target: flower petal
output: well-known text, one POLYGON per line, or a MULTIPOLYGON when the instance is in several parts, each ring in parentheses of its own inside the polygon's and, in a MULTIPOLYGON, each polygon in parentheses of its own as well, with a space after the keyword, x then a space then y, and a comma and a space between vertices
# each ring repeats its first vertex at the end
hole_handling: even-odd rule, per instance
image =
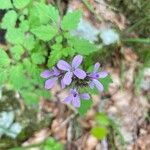
POLYGON ((68 104, 69 103, 71 102, 73 98, 72 97, 70 94, 69 96, 65 98, 63 102, 68 104))
POLYGON ((98 70, 100 66, 100 63, 97 62, 94 66, 94 72, 95 74, 98 70))
POLYGON ((60 70, 69 71, 71 68, 70 64, 69 64, 65 61, 64 60, 60 60, 57 65, 57 66, 60 70))
POLYGON ((98 80, 94 79, 93 82, 98 90, 98 91, 102 92, 104 88, 103 86, 98 80))
POLYGON ((84 94, 80 94, 80 98, 84 100, 89 100, 90 99, 90 95, 87 93, 82 93, 84 94))
POLYGON ((61 88, 64 89, 65 87, 65 85, 62 78, 61 83, 61 88))
POLYGON ((108 72, 107 71, 103 71, 98 73, 99 74, 99 78, 105 78, 108 74, 108 72))
POLYGON ((53 71, 55 76, 59 76, 60 74, 60 70, 59 70, 55 67, 53 67, 53 71))
POLYGON ((83 58, 81 55, 76 55, 78 56, 75 56, 72 62, 72 67, 76 69, 76 67, 77 69, 82 62, 83 58))
POLYGON ((75 76, 76 76, 80 79, 84 79, 86 76, 86 72, 79 68, 77 68, 74 72, 75 76))
POLYGON ((72 79, 73 73, 69 71, 64 75, 63 82, 65 85, 70 85, 72 81, 72 79))
POLYGON ((94 89, 94 84, 92 80, 89 85, 91 89, 94 89))
POLYGON ((45 84, 45 89, 51 89, 54 85, 58 78, 54 77, 56 78, 52 78, 46 81, 45 84))
POLYGON ((52 76, 53 76, 53 71, 46 70, 42 72, 40 76, 43 78, 48 78, 52 76))
POLYGON ((80 99, 78 95, 77 97, 73 97, 72 102, 73 106, 76 107, 80 107, 80 99))

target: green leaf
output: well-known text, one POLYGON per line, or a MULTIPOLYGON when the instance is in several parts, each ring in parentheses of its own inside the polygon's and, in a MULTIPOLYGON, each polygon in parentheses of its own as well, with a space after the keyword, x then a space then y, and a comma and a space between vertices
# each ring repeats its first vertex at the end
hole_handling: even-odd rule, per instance
POLYGON ((14 89, 18 89, 17 90, 21 88, 25 87, 27 82, 24 74, 23 66, 22 65, 18 65, 16 66, 12 66, 10 70, 10 72, 9 76, 10 74, 9 78, 10 82, 14 89))
POLYGON ((6 67, 10 64, 10 60, 6 52, 2 49, 0 49, 0 67, 6 67))
POLYGON ((76 28, 77 28, 78 25, 80 21, 81 15, 81 11, 77 10, 76 11, 70 12, 66 14, 63 18, 61 25, 61 28, 64 30, 72 30, 76 28))
POLYGON ((44 25, 31 29, 31 31, 34 35, 35 34, 36 37, 44 41, 50 41, 57 33, 57 29, 49 25, 44 25))
POLYGON ((17 9, 21 9, 27 6, 31 1, 32 0, 13 0, 14 7, 15 6, 17 9))
POLYGON ((19 45, 15 45, 15 46, 10 49, 10 50, 12 54, 14 59, 16 60, 20 60, 22 55, 24 52, 24 51, 23 47, 19 45))
POLYGON ((91 43, 87 40, 78 38, 76 37, 72 37, 72 38, 68 40, 70 41, 68 41, 70 45, 74 48, 77 53, 83 55, 88 55, 98 50, 96 46, 92 43, 91 43))
POLYGON ((49 7, 49 11, 48 14, 50 18, 52 21, 57 23, 57 22, 59 18, 59 14, 58 9, 57 10, 54 6, 50 5, 47 7, 49 7))
POLYGON ((81 100, 80 103, 81 101, 81 105, 79 109, 78 110, 78 111, 81 116, 85 115, 90 108, 92 106, 93 102, 92 100, 81 100))
POLYGON ((53 50, 50 55, 48 61, 48 67, 50 67, 50 68, 55 65, 58 60, 62 57, 62 54, 60 50, 53 50))
POLYGON ((45 57, 39 52, 35 53, 33 53, 31 57, 33 63, 37 64, 41 64, 45 62, 45 57))
POLYGON ((30 35, 26 35, 23 45, 27 50, 32 50, 34 48, 35 44, 35 40, 33 35, 29 34, 30 35))
POLYGON ((11 0, 0 0, 0 9, 4 10, 2 9, 8 9, 12 8, 12 5, 11 0))
POLYGON ((107 135, 107 129, 104 127, 96 127, 92 128, 92 129, 91 133, 92 131, 92 135, 94 135, 97 139, 101 140, 105 138, 107 135))
POLYGON ((24 41, 24 32, 20 29, 16 28, 12 28, 8 30, 6 34, 6 40, 12 44, 22 44, 24 41))
POLYGON ((110 121, 109 117, 105 114, 103 113, 98 114, 96 116, 96 120, 98 124, 98 125, 102 126, 106 126, 110 125, 110 121))
POLYGON ((7 12, 4 16, 2 20, 2 22, 1 26, 3 29, 7 29, 15 27, 17 19, 17 13, 13 10, 11 10, 7 12))
POLYGON ((8 70, 6 69, 0 68, 0 86, 4 84, 5 81, 7 81, 8 74, 8 70))
POLYGON ((35 9, 36 15, 37 15, 39 19, 41 24, 46 24, 51 20, 55 22, 57 22, 59 15, 58 10, 54 7, 51 5, 47 5, 43 3, 36 3, 35 5, 35 9))
POLYGON ((111 76, 110 75, 106 76, 108 77, 102 78, 99 80, 102 84, 104 87, 104 91, 106 91, 107 93, 109 86, 109 84, 113 82, 111 76))
POLYGON ((20 22, 22 23, 19 24, 19 28, 24 32, 27 32, 29 29, 29 21, 28 20, 24 20, 20 22))
POLYGON ((34 92, 33 92, 25 90, 23 91, 21 91, 21 95, 23 98, 26 104, 30 106, 32 105, 32 106, 36 104, 38 104, 39 100, 38 94, 37 96, 34 92))

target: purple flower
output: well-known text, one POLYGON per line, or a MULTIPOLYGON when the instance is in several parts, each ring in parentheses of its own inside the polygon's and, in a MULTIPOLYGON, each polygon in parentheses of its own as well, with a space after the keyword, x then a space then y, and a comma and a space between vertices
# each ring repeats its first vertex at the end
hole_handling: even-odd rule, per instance
MULTIPOLYGON (((59 70, 55 67, 53 67, 52 70, 45 70, 45 71, 41 73, 41 77, 44 78, 46 78, 47 79, 45 83, 45 89, 51 89, 54 85, 56 81, 57 81, 61 74, 60 70, 59 70), (49 78, 51 79, 48 79, 49 78)), ((61 82, 62 88, 66 87, 65 86, 63 82, 61 82)))
POLYGON ((99 63, 96 63, 94 67, 94 71, 88 75, 89 79, 91 80, 90 84, 89 84, 91 89, 95 88, 94 87, 95 85, 97 89, 101 92, 102 92, 104 88, 102 84, 98 81, 98 79, 103 78, 104 78, 109 74, 105 71, 98 72, 100 65, 99 63))
POLYGON ((62 102, 67 103, 71 103, 72 101, 73 106, 76 107, 80 107, 80 99, 87 100, 91 99, 90 98, 90 97, 88 93, 79 94, 77 90, 75 89, 71 89, 70 92, 69 96, 65 98, 66 99, 62 102))
POLYGON ((79 66, 82 62, 83 58, 81 55, 76 55, 78 56, 75 56, 71 64, 71 65, 66 62, 67 61, 61 60, 59 61, 57 65, 57 66, 60 70, 67 71, 64 76, 63 81, 63 82, 65 85, 69 85, 71 84, 73 75, 74 75, 80 79, 84 79, 86 76, 85 70, 84 72, 83 70, 79 68, 79 66))

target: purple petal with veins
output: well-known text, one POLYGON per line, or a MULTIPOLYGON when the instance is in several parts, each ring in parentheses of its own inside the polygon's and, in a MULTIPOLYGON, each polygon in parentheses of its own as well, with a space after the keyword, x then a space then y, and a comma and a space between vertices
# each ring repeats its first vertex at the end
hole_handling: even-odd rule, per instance
POLYGON ((82 93, 84 94, 80 94, 80 98, 84 100, 89 100, 90 99, 90 95, 87 93, 82 93))
POLYGON ((72 79, 73 73, 69 71, 64 75, 63 81, 65 85, 70 85, 72 81, 72 79))
POLYGON ((78 56, 75 56, 72 62, 72 67, 76 69, 76 67, 77 69, 82 62, 83 58, 81 55, 76 55, 78 56))
POLYGON ((98 81, 99 80, 93 79, 93 82, 98 90, 101 92, 102 92, 104 88, 103 89, 103 85, 98 81))
POLYGON ((100 66, 100 63, 97 62, 94 66, 94 72, 95 74, 98 70, 100 66))
POLYGON ((57 67, 61 70, 66 71, 70 71, 71 67, 66 61, 62 60, 60 60, 57 65, 57 67))
POLYGON ((73 97, 72 102, 73 106, 78 108, 79 106, 80 108, 80 100, 79 96, 75 96, 77 97, 73 97))
POLYGON ((73 98, 70 94, 69 96, 65 98, 63 102, 66 103, 70 103, 72 100, 73 98))
POLYGON ((108 74, 108 72, 107 71, 103 71, 98 73, 99 74, 99 78, 105 78, 108 74))
POLYGON ((92 80, 89 85, 91 89, 94 89, 94 84, 92 80))
POLYGON ((74 74, 74 75, 80 79, 84 79, 86 76, 85 70, 84 72, 82 69, 78 68, 73 72, 74 74))
POLYGON ((53 76, 53 71, 46 70, 42 72, 40 76, 43 78, 48 78, 52 76, 53 76))
POLYGON ((45 89, 51 89, 54 85, 58 78, 56 77, 54 78, 52 78, 46 81, 45 84, 45 89))

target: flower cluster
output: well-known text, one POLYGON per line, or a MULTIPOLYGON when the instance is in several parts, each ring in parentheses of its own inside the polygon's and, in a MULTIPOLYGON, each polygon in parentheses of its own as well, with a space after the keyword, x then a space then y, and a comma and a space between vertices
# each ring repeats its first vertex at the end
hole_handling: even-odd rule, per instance
POLYGON ((99 72, 100 65, 99 63, 95 63, 93 72, 87 73, 89 72, 86 72, 79 67, 81 64, 83 60, 83 57, 80 55, 76 55, 78 56, 75 56, 70 64, 67 62, 63 60, 60 60, 55 67, 52 68, 52 70, 45 70, 45 71, 41 73, 41 77, 47 79, 45 82, 45 89, 51 89, 55 84, 58 80, 60 83, 63 90, 66 86, 74 87, 70 89, 70 93, 68 97, 65 98, 63 102, 66 103, 72 103, 74 107, 80 107, 80 99, 87 100, 91 99, 90 98, 90 95, 87 93, 80 93, 79 91, 80 87, 85 86, 89 86, 92 90, 95 86, 96 87, 98 91, 102 92, 103 90, 103 86, 99 81, 100 78, 104 78, 109 74, 105 71, 103 71, 99 72))

